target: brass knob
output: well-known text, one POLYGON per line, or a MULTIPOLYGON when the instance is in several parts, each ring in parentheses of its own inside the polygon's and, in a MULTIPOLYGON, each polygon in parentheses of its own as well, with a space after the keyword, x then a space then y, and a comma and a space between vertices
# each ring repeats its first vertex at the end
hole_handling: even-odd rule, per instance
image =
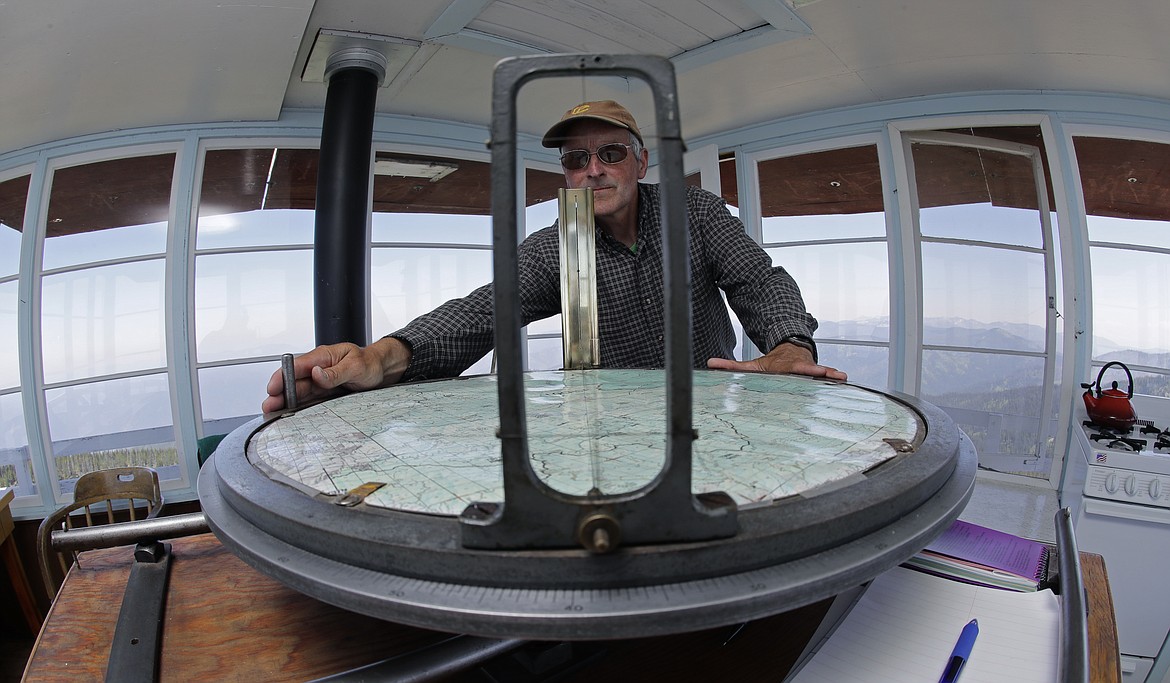
POLYGON ((604 554, 612 552, 620 545, 621 531, 618 521, 608 513, 594 512, 584 517, 578 525, 578 539, 582 546, 592 553, 597 554, 604 554))

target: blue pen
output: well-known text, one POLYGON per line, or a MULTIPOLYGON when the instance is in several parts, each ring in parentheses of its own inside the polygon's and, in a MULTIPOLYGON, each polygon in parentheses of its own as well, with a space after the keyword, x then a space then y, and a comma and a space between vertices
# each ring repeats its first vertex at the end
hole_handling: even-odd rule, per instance
POLYGON ((958 680, 960 673, 970 656, 975 641, 979 631, 977 619, 972 619, 963 629, 952 652, 939 683, 954 683, 958 680))

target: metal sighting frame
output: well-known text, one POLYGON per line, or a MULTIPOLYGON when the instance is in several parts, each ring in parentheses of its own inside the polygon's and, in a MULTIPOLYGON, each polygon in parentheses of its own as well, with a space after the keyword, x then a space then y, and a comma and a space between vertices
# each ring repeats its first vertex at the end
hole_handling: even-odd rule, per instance
POLYGON ((692 495, 692 441, 697 437, 692 425, 692 358, 689 251, 682 156, 683 150, 674 68, 667 59, 646 55, 557 55, 514 58, 498 63, 493 84, 491 142, 494 293, 501 451, 503 464, 504 503, 478 503, 468 506, 460 517, 463 547, 487 549, 567 547, 579 543, 595 553, 610 552, 620 544, 701 541, 734 536, 738 530, 735 502, 723 492, 692 495), (516 99, 520 87, 536 78, 586 74, 642 77, 654 95, 661 175, 666 397, 666 449, 664 466, 652 482, 633 492, 582 497, 563 494, 541 482, 531 467, 523 388, 519 294, 516 177, 516 99))

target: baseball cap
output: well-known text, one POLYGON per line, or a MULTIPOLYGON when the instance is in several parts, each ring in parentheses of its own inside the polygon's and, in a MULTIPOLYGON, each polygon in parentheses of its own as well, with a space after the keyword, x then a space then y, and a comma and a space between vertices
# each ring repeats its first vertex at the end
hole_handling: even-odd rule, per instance
POLYGON ((568 110, 557 123, 553 125, 543 137, 542 142, 543 147, 555 148, 560 147, 566 138, 569 127, 575 122, 582 119, 596 119, 629 130, 634 134, 640 143, 645 144, 634 118, 626 108, 612 100, 602 100, 582 103, 568 110))

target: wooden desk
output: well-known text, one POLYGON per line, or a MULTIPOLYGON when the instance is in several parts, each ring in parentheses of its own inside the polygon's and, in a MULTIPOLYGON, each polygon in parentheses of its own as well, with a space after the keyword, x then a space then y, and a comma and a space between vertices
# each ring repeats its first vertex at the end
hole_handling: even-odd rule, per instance
MULTIPOLYGON (((401 654, 447 638, 446 634, 389 623, 337 609, 296 592, 254 570, 223 548, 212 535, 172 540, 173 557, 159 672, 161 681, 226 680, 303 681, 334 674, 401 654)), ((737 627, 725 627, 689 634, 607 642, 601 655, 564 680, 574 682, 605 680, 706 680, 779 681, 799 656, 829 606, 827 601, 737 627)), ((25 673, 28 680, 57 681, 102 680, 132 556, 130 547, 88 552, 70 572, 39 636, 25 673)), ((1102 557, 1085 554, 1084 573, 1089 596, 1092 681, 1121 681, 1111 598, 1102 557)), ((483 681, 479 674, 471 672, 447 680, 483 681)))
POLYGON ((3 556, 3 561, 13 587, 15 595, 31 634, 36 634, 42 627, 40 612, 18 553, 13 535, 15 524, 9 506, 14 497, 14 491, 10 488, 0 488, 0 552, 3 556))

